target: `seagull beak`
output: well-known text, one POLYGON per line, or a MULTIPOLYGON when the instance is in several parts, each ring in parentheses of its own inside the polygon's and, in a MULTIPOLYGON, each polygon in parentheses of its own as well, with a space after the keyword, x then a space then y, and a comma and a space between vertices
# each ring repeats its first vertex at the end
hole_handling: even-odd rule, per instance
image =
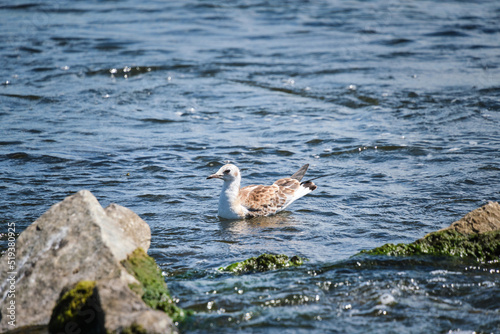
POLYGON ((222 176, 217 174, 213 174, 209 176, 208 175, 207 179, 212 179, 216 178, 221 179, 222 177, 222 176))

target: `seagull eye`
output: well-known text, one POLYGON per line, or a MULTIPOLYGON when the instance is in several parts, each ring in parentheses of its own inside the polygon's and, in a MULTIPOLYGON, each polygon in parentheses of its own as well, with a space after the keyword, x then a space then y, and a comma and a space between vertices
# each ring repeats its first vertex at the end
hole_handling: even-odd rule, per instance
POLYGON ((224 174, 229 174, 230 172, 230 170, 228 169, 224 171, 224 174))

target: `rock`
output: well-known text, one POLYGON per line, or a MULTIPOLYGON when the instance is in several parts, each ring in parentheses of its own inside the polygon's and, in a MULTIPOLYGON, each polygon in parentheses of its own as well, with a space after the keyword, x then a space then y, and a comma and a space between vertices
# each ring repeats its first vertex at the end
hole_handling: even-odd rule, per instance
POLYGON ((68 291, 65 291, 58 301, 50 319, 49 328, 50 333, 64 333, 69 331, 74 332, 81 329, 81 333, 104 333, 108 330, 119 333, 130 331, 134 333, 142 331, 146 333, 163 333, 172 326, 171 320, 165 316, 164 312, 153 310, 145 304, 139 296, 130 290, 128 286, 121 279, 110 279, 112 280, 88 281, 81 281, 68 291))
POLYGON ((176 332, 173 328, 172 321, 169 317, 166 317, 164 312, 152 309, 146 305, 140 297, 129 289, 127 285, 121 280, 110 280, 106 281, 99 281, 97 284, 97 290, 102 301, 102 306, 105 316, 105 328, 111 328, 121 333, 128 328, 141 328, 149 333, 155 333, 176 332))
POLYGON ((448 256, 454 256, 474 259, 481 262, 498 260, 500 256, 500 205, 495 202, 491 202, 486 205, 471 212, 466 215, 461 219, 453 223, 448 227, 435 232, 430 233, 423 238, 409 244, 387 244, 371 250, 362 251, 363 254, 378 255, 405 256, 425 255, 448 256))
POLYGON ((171 297, 161 272, 153 258, 147 255, 142 248, 137 248, 134 252, 127 257, 127 259, 122 261, 122 264, 127 270, 131 274, 136 278, 139 284, 130 284, 129 287, 136 292, 149 307, 156 310, 160 310, 166 312, 175 321, 183 321, 190 313, 176 306, 171 297))
POLYGON ((74 332, 78 331, 86 333, 105 333, 104 317, 104 313, 101 306, 101 301, 96 286, 96 281, 80 281, 75 286, 70 289, 64 289, 59 300, 53 310, 49 325, 49 329, 50 333, 55 333, 74 332))
POLYGON ((105 208, 106 215, 112 219, 118 222, 124 233, 128 236, 134 241, 136 245, 144 250, 148 250, 150 246, 151 234, 149 226, 136 214, 132 211, 126 208, 113 203, 105 208))
MULTIPOLYGON (((51 319, 53 307, 63 305, 65 300, 79 300, 78 305, 88 307, 84 301, 99 297, 99 304, 104 312, 105 330, 112 332, 134 325, 137 318, 150 319, 139 323, 147 333, 160 333, 176 332, 171 319, 165 313, 152 310, 142 300, 139 296, 130 290, 128 286, 142 284, 120 264, 138 248, 148 250, 150 241, 150 227, 131 210, 114 204, 104 210, 94 196, 88 191, 83 190, 54 205, 24 231, 20 235, 16 243, 16 293, 15 297, 17 329, 26 326, 47 325, 51 319), (61 290, 74 292, 65 297, 61 290), (107 319, 121 319, 126 322, 111 321, 107 319), (157 324, 165 325, 160 332, 157 324), (119 317, 121 310, 127 313, 119 317), (116 296, 124 297, 120 302, 116 296), (118 305, 122 303, 131 305, 118 305)), ((6 306, 9 301, 5 293, 1 293, 0 305, 1 309, 0 331, 9 330, 6 306)), ((0 291, 7 291, 7 262, 3 258, 0 263, 0 291)), ((62 312, 73 314, 78 319, 78 310, 67 309, 62 312)), ((55 308, 54 317, 58 315, 55 308)), ((103 325, 98 322, 97 327, 103 325)))
POLYGON ((257 257, 253 257, 243 261, 234 263, 226 267, 219 268, 219 270, 224 271, 229 271, 235 273, 241 274, 242 273, 259 271, 260 272, 282 268, 293 266, 298 266, 303 264, 303 259, 295 256, 289 259, 287 255, 279 254, 278 255, 272 254, 263 254, 257 257))
POLYGON ((489 203, 467 214, 461 219, 453 223, 448 227, 439 231, 453 230, 464 235, 483 233, 496 231, 500 230, 500 204, 496 202, 489 202, 489 203))

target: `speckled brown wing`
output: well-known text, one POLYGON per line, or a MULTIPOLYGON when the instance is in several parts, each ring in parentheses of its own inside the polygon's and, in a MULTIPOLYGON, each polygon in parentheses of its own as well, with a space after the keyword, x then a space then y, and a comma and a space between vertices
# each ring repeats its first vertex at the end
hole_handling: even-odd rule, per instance
POLYGON ((277 180, 273 185, 279 186, 279 192, 280 196, 285 198, 285 201, 279 209, 282 210, 288 206, 292 202, 297 199, 301 188, 301 184, 299 180, 291 178, 284 178, 277 180))
POLYGON ((300 182, 294 179, 288 178, 277 180, 272 186, 254 185, 245 187, 240 190, 240 200, 242 205, 249 211, 248 215, 249 217, 258 216, 266 216, 280 211, 287 206, 289 202, 293 200, 296 190, 300 188, 300 182))
POLYGON ((285 200, 279 194, 279 187, 274 185, 269 186, 259 185, 252 185, 240 189, 240 200, 242 205, 249 211, 247 217, 262 216, 266 216, 274 213, 281 207, 285 200))
POLYGON ((300 183, 297 179, 289 178, 283 178, 278 180, 273 184, 285 189, 282 189, 290 194, 298 190, 300 187, 300 183))

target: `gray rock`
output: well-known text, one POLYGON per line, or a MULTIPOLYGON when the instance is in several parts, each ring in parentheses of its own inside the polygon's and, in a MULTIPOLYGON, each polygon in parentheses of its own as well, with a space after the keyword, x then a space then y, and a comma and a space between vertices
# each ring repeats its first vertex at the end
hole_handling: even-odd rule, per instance
MULTIPOLYGON (((138 284, 137 280, 125 270, 120 261, 124 259, 138 247, 148 250, 150 242, 150 227, 129 209, 113 204, 104 210, 94 196, 89 191, 83 190, 53 206, 22 233, 16 241, 16 258, 17 266, 15 299, 17 328, 25 326, 44 325, 49 323, 52 311, 64 287, 70 287, 81 281, 97 281, 99 289, 105 296, 111 288, 107 282, 116 282, 116 287, 127 288, 122 294, 129 296, 132 292, 128 289, 128 284, 138 284)), ((8 297, 8 269, 6 260, 0 259, 0 304, 2 317, 0 321, 0 332, 13 329, 8 325, 7 306, 10 301, 8 297)), ((150 331, 144 323, 143 327, 150 332, 170 332, 175 330, 169 317, 152 310, 143 303, 141 310, 149 309, 152 313, 148 317, 156 322, 166 326, 163 331, 157 331, 158 326, 154 323, 150 331)), ((110 307, 102 307, 110 312, 110 319, 118 319, 118 309, 114 310, 110 307)), ((118 305, 109 299, 105 299, 103 305, 118 305)), ((131 305, 138 305, 143 301, 135 295, 135 300, 131 305)), ((114 332, 114 327, 106 329, 114 332)))
POLYGON ((165 333, 167 328, 171 330, 168 332, 174 332, 172 321, 169 317, 166 317, 164 312, 151 309, 143 302, 141 298, 131 291, 123 281, 114 279, 115 280, 98 281, 96 287, 100 297, 101 305, 105 315, 105 328, 114 330, 118 332, 136 325, 142 328, 147 329, 148 333, 165 333))
POLYGON ((50 320, 49 329, 50 333, 62 333, 66 332, 104 334, 110 332, 114 333, 146 331, 150 333, 156 333, 175 332, 170 318, 166 317, 164 312, 150 309, 138 295, 131 291, 126 283, 120 279, 109 279, 111 280, 83 281, 74 286, 64 289, 50 320))
POLYGON ((460 220, 456 221, 449 226, 439 231, 454 230, 465 235, 474 234, 478 234, 500 230, 500 204, 497 202, 489 202, 489 203, 468 213, 462 218, 460 220))
POLYGON ((112 203, 105 210, 107 216, 112 219, 119 223, 120 228, 122 229, 125 234, 133 240, 135 244, 147 251, 150 247, 151 235, 149 225, 144 222, 139 216, 129 209, 119 205, 112 203))

